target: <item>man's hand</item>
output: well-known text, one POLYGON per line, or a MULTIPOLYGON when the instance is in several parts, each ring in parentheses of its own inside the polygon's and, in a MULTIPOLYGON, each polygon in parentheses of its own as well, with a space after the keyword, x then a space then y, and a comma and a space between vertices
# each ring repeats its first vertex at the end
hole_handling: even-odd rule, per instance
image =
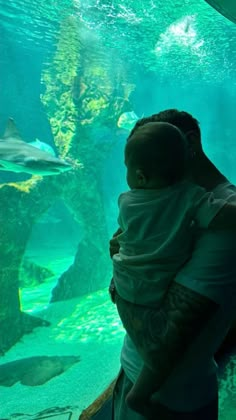
POLYGON ((113 235, 113 236, 109 243, 109 247, 110 257, 112 258, 115 253, 116 255, 119 251, 119 244, 117 238, 122 232, 121 228, 119 228, 113 235))
MULTIPOLYGON (((119 227, 115 233, 114 233, 112 238, 109 243, 109 247, 110 257, 112 258, 115 253, 116 255, 119 251, 119 249, 120 247, 117 239, 118 235, 122 233, 121 227, 120 229, 119 227)), ((109 291, 110 297, 113 303, 115 303, 115 286, 113 278, 112 277, 109 287, 109 291)))
POLYGON ((135 401, 130 398, 131 390, 128 394, 126 398, 126 402, 129 408, 134 411, 142 415, 145 419, 150 420, 155 420, 159 419, 164 420, 172 420, 176 418, 176 416, 166 407, 162 405, 157 401, 151 401, 153 400, 146 401, 141 398, 135 401))

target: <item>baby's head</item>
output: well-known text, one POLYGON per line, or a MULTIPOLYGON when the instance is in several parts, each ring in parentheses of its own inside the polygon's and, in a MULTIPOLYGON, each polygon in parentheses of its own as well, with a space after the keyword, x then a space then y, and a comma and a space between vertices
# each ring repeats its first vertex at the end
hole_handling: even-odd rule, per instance
POLYGON ((180 181, 186 176, 186 172, 188 156, 188 149, 186 140, 184 136, 178 128, 168 123, 156 122, 148 123, 138 128, 128 140, 125 149, 125 163, 127 167, 127 180, 128 184, 131 189, 156 189, 170 186, 180 181))

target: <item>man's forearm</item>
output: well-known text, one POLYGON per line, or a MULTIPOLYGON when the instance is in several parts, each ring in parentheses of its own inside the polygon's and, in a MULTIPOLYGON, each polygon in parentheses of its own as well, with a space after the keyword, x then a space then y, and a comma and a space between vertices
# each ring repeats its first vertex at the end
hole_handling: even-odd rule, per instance
POLYGON ((156 372, 156 389, 160 388, 168 377, 172 372, 184 358, 185 353, 204 328, 205 324, 211 319, 218 309, 218 305, 214 302, 203 296, 173 281, 160 307, 156 309, 141 307, 137 310, 137 306, 128 302, 124 303, 117 296, 117 307, 124 325, 146 365, 151 369, 156 372))

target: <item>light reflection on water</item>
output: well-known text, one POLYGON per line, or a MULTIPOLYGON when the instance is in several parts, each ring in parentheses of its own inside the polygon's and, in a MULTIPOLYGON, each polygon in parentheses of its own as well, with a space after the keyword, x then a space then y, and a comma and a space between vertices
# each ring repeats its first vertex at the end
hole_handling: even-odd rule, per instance
POLYGON ((62 23, 73 21, 83 44, 90 45, 89 38, 92 43, 96 41, 96 37, 102 43, 104 50, 109 55, 110 48, 131 65, 140 66, 140 64, 149 71, 157 71, 166 75, 186 74, 186 68, 189 78, 193 73, 196 77, 196 69, 200 66, 197 75, 206 80, 213 79, 218 81, 228 76, 233 76, 236 50, 235 45, 236 26, 231 23, 203 1, 171 0, 166 4, 160 6, 160 2, 151 0, 140 1, 130 0, 89 0, 85 1, 71 0, 52 1, 44 0, 40 1, 36 0, 0 0, 0 17, 1 25, 5 29, 8 39, 12 39, 15 44, 20 43, 24 48, 42 50, 46 50, 50 53, 56 48, 62 23), (172 32, 184 20, 188 21, 181 44, 179 31, 172 32), (186 36, 195 33, 194 42, 186 42, 186 36))

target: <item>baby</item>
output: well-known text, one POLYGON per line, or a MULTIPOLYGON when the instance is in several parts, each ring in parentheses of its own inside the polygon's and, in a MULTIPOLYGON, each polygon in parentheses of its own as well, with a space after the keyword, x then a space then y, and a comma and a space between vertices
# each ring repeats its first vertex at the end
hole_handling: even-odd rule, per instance
POLYGON ((119 196, 119 212, 118 223, 122 232, 117 237, 120 247, 119 253, 113 255, 113 276, 115 288, 115 302, 124 327, 136 346, 142 357, 144 365, 139 377, 127 397, 127 402, 132 409, 144 414, 143 408, 149 406, 151 396, 155 391, 155 381, 158 375, 158 361, 155 357, 155 332, 149 330, 148 316, 143 322, 142 312, 144 307, 150 308, 149 317, 154 315, 172 280, 180 269, 191 256, 194 235, 198 229, 236 229, 236 206, 228 204, 223 200, 215 200, 212 192, 208 193, 202 188, 192 183, 188 176, 188 165, 189 159, 187 142, 184 136, 176 127, 166 123, 148 123, 136 130, 127 143, 125 149, 125 162, 127 169, 127 182, 131 190, 119 196))

